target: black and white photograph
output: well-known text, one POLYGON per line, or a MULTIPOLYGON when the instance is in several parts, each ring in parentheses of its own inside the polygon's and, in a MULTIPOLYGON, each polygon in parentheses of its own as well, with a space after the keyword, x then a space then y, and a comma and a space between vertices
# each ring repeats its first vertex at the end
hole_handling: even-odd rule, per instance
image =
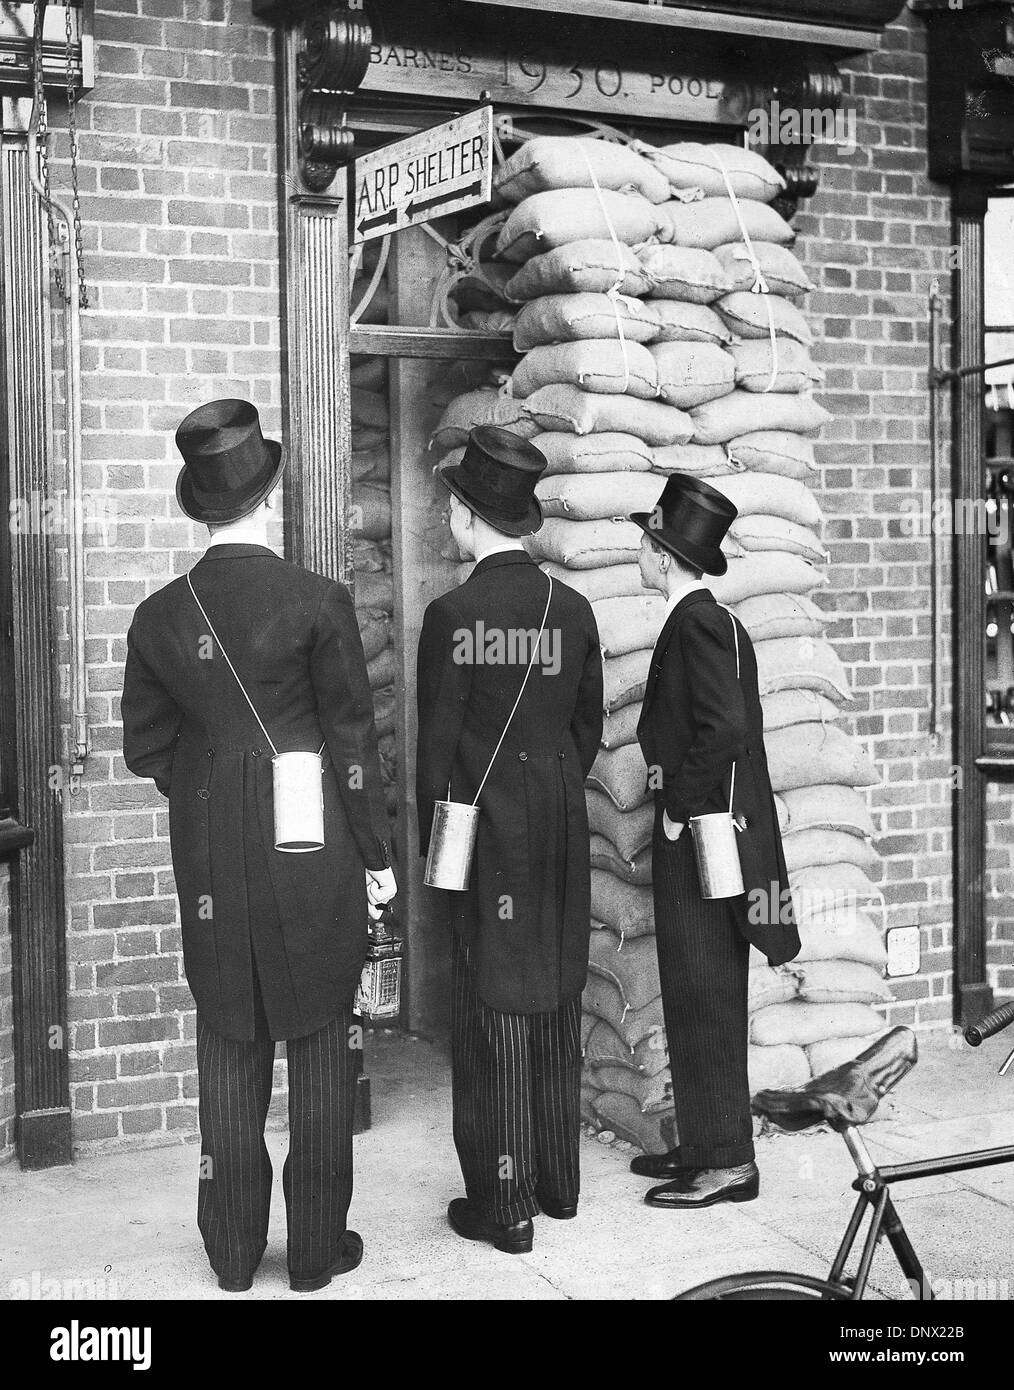
MULTIPOLYGON (((0 1304, 28 1366, 181 1375, 180 1305, 238 1331, 205 1368, 257 1370, 258 1339, 337 1337, 336 1302, 389 1317, 357 1323, 360 1355, 381 1354, 409 1304, 838 1302, 789 1324, 809 1371, 871 1365, 994 1366, 1014 1273, 1014 5, 996 0, 73 0, 0 0, 0 1304)), ((745 1368, 776 1351, 765 1313, 681 1309, 671 1328, 713 1364, 745 1368)))

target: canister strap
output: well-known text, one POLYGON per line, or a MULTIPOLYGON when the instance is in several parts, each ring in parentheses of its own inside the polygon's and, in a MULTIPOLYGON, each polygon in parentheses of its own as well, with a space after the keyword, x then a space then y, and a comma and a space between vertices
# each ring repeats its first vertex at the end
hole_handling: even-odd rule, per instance
MULTIPOLYGON (((219 648, 271 749, 274 756, 278 757, 278 750, 270 736, 244 686, 229 656, 193 586, 190 574, 187 573, 187 582, 191 592, 212 637, 219 648)), ((317 756, 321 756, 326 745, 326 739, 318 752, 317 756)))
MULTIPOLYGON (((736 668, 737 682, 740 682, 740 655, 738 637, 738 626, 734 615, 730 611, 730 617, 732 622, 736 655, 736 668)), ((736 763, 734 762, 732 768, 730 783, 729 812, 731 818, 733 812, 733 802, 736 768, 736 763)))

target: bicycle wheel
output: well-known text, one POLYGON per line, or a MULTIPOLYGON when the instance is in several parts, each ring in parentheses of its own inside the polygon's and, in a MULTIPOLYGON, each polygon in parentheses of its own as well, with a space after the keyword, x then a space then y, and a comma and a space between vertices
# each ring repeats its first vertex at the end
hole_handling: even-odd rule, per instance
POLYGON ((848 1301, 852 1299, 852 1290, 844 1285, 836 1284, 807 1275, 781 1271, 755 1271, 721 1278, 704 1283, 675 1296, 673 1301, 787 1301, 804 1300, 827 1301, 848 1301))

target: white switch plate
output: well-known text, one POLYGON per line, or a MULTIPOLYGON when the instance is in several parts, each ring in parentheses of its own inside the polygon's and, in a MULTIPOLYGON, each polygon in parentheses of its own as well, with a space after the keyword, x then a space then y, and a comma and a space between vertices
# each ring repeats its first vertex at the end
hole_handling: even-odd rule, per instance
POLYGON ((886 937, 887 959, 887 977, 892 978, 917 975, 921 967, 921 934, 919 926, 898 926, 887 930, 886 937))

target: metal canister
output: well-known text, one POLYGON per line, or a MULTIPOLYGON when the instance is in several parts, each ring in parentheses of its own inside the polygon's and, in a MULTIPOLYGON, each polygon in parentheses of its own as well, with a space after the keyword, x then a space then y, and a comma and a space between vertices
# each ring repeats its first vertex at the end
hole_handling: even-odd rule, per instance
POLYGON ((355 1011, 368 1023, 389 1022, 398 1018, 401 1007, 401 993, 403 940, 397 933, 393 911, 389 907, 384 909, 380 919, 369 923, 368 947, 355 1004, 355 1011))
POLYGON ((293 751, 278 754, 272 759, 275 850, 292 853, 312 852, 324 848, 323 767, 321 755, 311 752, 293 751))
POLYGON ((465 891, 468 887, 478 827, 479 806, 470 804, 448 801, 436 801, 424 877, 427 886, 453 891, 465 891))
POLYGON ((736 896, 745 892, 737 840, 737 832, 733 817, 729 812, 724 811, 690 818, 689 824, 692 834, 702 898, 707 899, 722 899, 736 896))

